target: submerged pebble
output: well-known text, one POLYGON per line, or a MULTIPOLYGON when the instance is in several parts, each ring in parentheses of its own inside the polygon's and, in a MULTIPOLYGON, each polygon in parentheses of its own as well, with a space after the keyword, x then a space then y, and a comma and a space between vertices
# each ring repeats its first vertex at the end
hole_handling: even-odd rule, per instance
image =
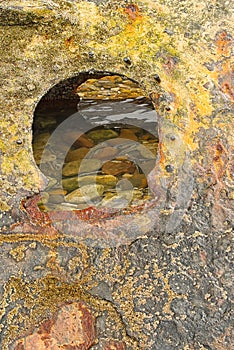
POLYGON ((84 173, 88 173, 93 172, 97 170, 101 167, 101 163, 100 160, 96 159, 78 159, 71 162, 65 164, 62 171, 62 175, 65 177, 70 177, 76 175, 84 173))
POLYGON ((87 185, 77 189, 65 196, 65 201, 68 202, 77 204, 89 202, 91 199, 91 201, 96 198, 97 198, 103 194, 104 190, 105 187, 103 185, 99 184, 94 184, 92 185, 87 185))

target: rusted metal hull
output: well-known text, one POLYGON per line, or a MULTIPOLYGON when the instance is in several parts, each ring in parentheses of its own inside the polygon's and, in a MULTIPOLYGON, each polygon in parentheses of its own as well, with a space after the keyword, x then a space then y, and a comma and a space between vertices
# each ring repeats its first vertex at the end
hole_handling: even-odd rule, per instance
POLYGON ((231 319, 232 272, 233 202, 234 197, 233 78, 233 24, 230 17, 232 2, 217 3, 202 1, 155 1, 145 0, 140 2, 112 1, 58 1, 4 1, 0 4, 1 66, 1 203, 1 306, 1 349, 34 349, 31 344, 40 349, 72 348, 79 349, 231 349, 234 343, 231 319), (45 179, 34 162, 31 143, 33 116, 36 105, 46 92, 61 81, 78 76, 80 72, 115 72, 137 81, 151 98, 159 117, 159 154, 156 166, 148 180, 157 195, 157 201, 143 210, 120 213, 111 218, 91 208, 78 216, 69 218, 74 235, 66 235, 54 226, 51 218, 39 211, 36 205, 37 195, 45 185, 45 179), (116 241, 116 230, 129 239, 116 241), (82 239, 81 232, 92 238, 92 245, 82 239), (105 246, 97 243, 101 235, 105 246))

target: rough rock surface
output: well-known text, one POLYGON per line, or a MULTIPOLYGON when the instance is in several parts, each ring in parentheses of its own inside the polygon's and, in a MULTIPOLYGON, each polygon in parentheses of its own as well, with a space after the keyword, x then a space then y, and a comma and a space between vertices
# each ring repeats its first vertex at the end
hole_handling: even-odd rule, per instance
POLYGON ((233 129, 233 40, 232 1, 179 0, 107 1, 56 0, 44 1, 1 0, 0 5, 0 40, 1 88, 0 92, 1 130, 1 199, 0 203, 1 243, 0 285, 1 301, 0 349, 25 349, 18 343, 36 337, 35 348, 41 346, 42 335, 56 340, 55 346, 81 349, 74 340, 74 334, 65 327, 59 328, 63 320, 79 328, 76 321, 82 322, 80 313, 69 305, 84 305, 93 326, 73 330, 81 333, 87 341, 84 349, 206 350, 233 350, 233 200, 234 196, 233 129), (158 115, 160 144, 155 169, 147 178, 156 197, 155 202, 141 210, 108 213, 91 208, 74 215, 61 213, 48 216, 37 209, 38 194, 45 186, 45 181, 34 160, 31 146, 33 115, 36 105, 47 91, 56 109, 60 98, 67 99, 72 109, 80 98, 75 92, 79 85, 89 78, 103 77, 112 73, 123 75, 137 82, 152 99, 158 115), (66 227, 55 225, 65 218, 66 227))

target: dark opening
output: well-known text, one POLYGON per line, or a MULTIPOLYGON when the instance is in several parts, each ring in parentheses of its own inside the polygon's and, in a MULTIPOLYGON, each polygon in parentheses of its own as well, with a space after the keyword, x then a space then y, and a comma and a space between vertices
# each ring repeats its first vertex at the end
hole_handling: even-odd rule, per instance
POLYGON ((99 208, 118 209, 142 205, 153 197, 148 185, 147 177, 154 167, 156 162, 158 141, 157 128, 157 115, 150 100, 146 97, 137 83, 125 77, 109 73, 98 72, 94 73, 82 73, 75 77, 66 80, 56 85, 44 95, 38 104, 34 114, 33 133, 33 149, 35 161, 48 180, 47 186, 41 194, 41 200, 38 204, 41 211, 60 210, 81 210, 91 206, 99 208))

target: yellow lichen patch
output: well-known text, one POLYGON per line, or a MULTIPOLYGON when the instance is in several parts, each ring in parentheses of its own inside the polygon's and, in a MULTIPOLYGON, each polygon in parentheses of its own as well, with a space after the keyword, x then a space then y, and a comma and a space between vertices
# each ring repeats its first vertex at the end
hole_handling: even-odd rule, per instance
POLYGON ((22 149, 18 150, 17 155, 17 157, 15 153, 13 156, 4 157, 2 161, 2 172, 3 174, 7 174, 13 172, 16 167, 18 170, 22 175, 21 182, 23 179, 25 187, 26 186, 30 186, 34 183, 37 182, 39 187, 42 181, 42 180, 37 169, 32 166, 31 160, 28 156, 28 150, 24 148, 22 149), (33 178, 29 177, 28 174, 30 170, 34 174, 33 178))
POLYGON ((198 147, 198 142, 195 142, 194 139, 196 132, 198 132, 201 126, 201 124, 196 120, 196 116, 193 112, 189 112, 189 122, 187 127, 183 135, 183 138, 184 142, 192 152, 193 151, 198 147))
POLYGON ((8 345, 17 337, 29 329, 30 330, 39 325, 41 321, 47 319, 50 314, 58 310, 59 306, 66 302, 77 301, 82 301, 90 305, 95 312, 97 316, 104 312, 108 312, 110 316, 115 322, 119 329, 123 329, 123 337, 126 343, 136 348, 136 341, 128 336, 125 329, 123 326, 121 318, 112 304, 99 298, 96 298, 86 292, 81 286, 84 280, 80 280, 79 283, 73 283, 69 284, 62 282, 59 278, 49 275, 45 277, 38 279, 30 283, 24 281, 21 276, 10 278, 5 287, 5 293, 2 308, 2 315, 4 315, 7 304, 4 300, 8 299, 14 301, 20 299, 24 300, 24 310, 21 309, 21 306, 15 306, 8 315, 7 313, 6 320, 8 327, 2 345, 3 350, 8 349, 8 345), (23 317, 24 322, 22 327, 18 325, 18 317, 23 317), (28 309, 30 312, 24 312, 28 309))
POLYGON ((200 117, 204 121, 203 117, 206 116, 210 116, 212 111, 212 108, 208 101, 208 103, 207 104, 207 100, 209 100, 209 96, 206 95, 208 94, 204 94, 204 91, 200 91, 202 90, 198 87, 196 92, 190 92, 191 100, 194 101, 194 106, 193 111, 195 112, 194 114, 200 117))
MULTIPOLYGON (((46 6, 45 2, 41 0, 37 0, 32 2, 31 0, 13 0, 7 1, 9 0, 5 1, 7 2, 8 6, 22 7, 26 10, 31 10, 35 8, 46 7, 46 6)), ((56 3, 53 4, 56 5, 56 3)), ((3 0, 2 2, 4 2, 3 0)))
POLYGON ((163 270, 159 268, 157 263, 154 263, 154 274, 157 279, 161 279, 163 281, 164 285, 163 289, 167 294, 167 300, 163 308, 163 310, 166 314, 171 315, 174 313, 170 310, 170 305, 172 300, 179 296, 174 292, 173 292, 170 286, 168 281, 168 277, 164 275, 164 274, 163 270))
POLYGON ((226 30, 222 30, 218 35, 216 41, 217 49, 217 53, 219 57, 230 57, 232 51, 233 45, 233 37, 232 39, 226 30))
POLYGON ((82 1, 76 4, 76 5, 78 13, 77 13, 79 21, 79 25, 81 29, 81 34, 82 36, 82 31, 86 33, 88 31, 91 35, 95 34, 95 26, 96 26, 101 23, 103 19, 101 15, 99 13, 98 7, 96 6, 94 2, 90 2, 82 1))
MULTIPOLYGON (((132 276, 128 276, 128 278, 126 282, 125 280, 124 286, 119 287, 113 294, 113 297, 116 302, 120 302, 121 299, 122 310, 124 311, 125 316, 128 320, 129 326, 136 332, 141 332, 144 319, 147 318, 147 315, 141 312, 133 312, 134 308, 132 292, 132 290, 136 288, 134 288, 134 279, 132 276)), ((143 345, 147 340, 147 337, 143 334, 141 333, 141 341, 143 345)), ((141 289, 139 286, 138 290, 135 295, 139 295, 141 291, 141 289)), ((147 275, 146 274, 142 276, 142 279, 147 279, 147 275)), ((142 302, 144 302, 143 296, 142 298, 142 302)))
POLYGON ((2 153, 4 153, 8 150, 10 145, 12 147, 14 143, 17 139, 17 135, 18 125, 13 123, 9 121, 4 117, 1 120, 1 131, 0 148, 2 153))
MULTIPOLYGON (((135 18, 128 17, 127 11, 127 7, 125 8, 120 8, 113 16, 114 20, 116 24, 123 28, 118 34, 105 38, 105 49, 106 53, 116 57, 120 57, 125 54, 127 54, 133 60, 135 64, 140 60, 145 59, 151 60, 152 56, 155 54, 156 50, 159 45, 159 36, 161 44, 169 41, 166 35, 162 35, 163 29, 160 25, 154 22, 144 13, 138 13, 135 18), (125 22, 123 20, 125 16, 125 22)), ((91 41, 93 42, 88 43, 97 50, 103 50, 103 45, 102 43, 91 41)))
POLYGON ((10 210, 10 206, 6 203, 4 201, 0 200, 0 211, 6 211, 10 210))
POLYGON ((24 259, 25 255, 25 251, 27 250, 27 247, 23 244, 18 246, 17 247, 10 250, 10 254, 13 258, 15 260, 18 262, 24 259))
POLYGON ((48 45, 52 41, 48 36, 38 35, 40 34, 35 34, 31 39, 29 44, 26 47, 24 53, 26 58, 34 58, 44 50, 45 45, 48 45))

